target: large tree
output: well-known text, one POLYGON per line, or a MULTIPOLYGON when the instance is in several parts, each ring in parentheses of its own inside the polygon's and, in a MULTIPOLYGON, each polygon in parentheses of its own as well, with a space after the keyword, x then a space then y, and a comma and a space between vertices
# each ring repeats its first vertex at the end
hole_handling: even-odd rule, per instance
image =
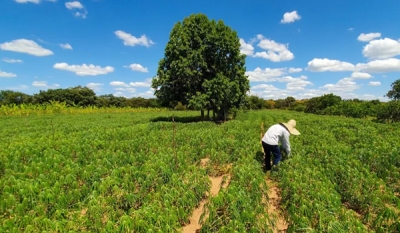
POLYGON ((243 102, 249 89, 249 82, 245 74, 245 55, 240 54, 240 43, 236 32, 226 25, 221 21, 209 20, 207 16, 203 14, 192 14, 182 21, 175 24, 170 34, 170 37, 165 49, 165 56, 160 60, 157 75, 152 82, 152 86, 155 90, 155 95, 160 101, 162 105, 171 107, 180 102, 185 105, 188 105, 200 110, 203 116, 205 110, 213 110, 218 113, 220 118, 224 118, 231 108, 240 106, 243 102))
POLYGON ((393 100, 400 100, 400 79, 397 80, 391 84, 392 89, 388 91, 386 95, 385 96, 393 100))

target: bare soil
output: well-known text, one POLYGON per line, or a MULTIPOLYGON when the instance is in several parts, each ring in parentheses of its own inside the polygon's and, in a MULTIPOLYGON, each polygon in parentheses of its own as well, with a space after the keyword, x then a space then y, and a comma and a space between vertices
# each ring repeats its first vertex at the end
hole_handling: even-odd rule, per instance
MULTIPOLYGON (((200 218, 204 211, 204 206, 208 201, 209 198, 218 194, 221 188, 225 188, 229 185, 230 179, 230 175, 228 174, 224 174, 224 175, 213 177, 210 176, 208 177, 211 182, 211 187, 209 193, 207 193, 207 198, 205 199, 200 202, 198 207, 194 210, 190 218, 189 224, 183 227, 182 229, 182 233, 196 233, 200 231, 201 227, 199 223, 200 218), (227 177, 227 181, 222 184, 222 182, 225 176, 227 177)), ((201 160, 201 165, 202 167, 206 166, 209 161, 208 157, 201 160)), ((207 213, 204 218, 207 219, 208 215, 207 213)))
POLYGON ((281 200, 280 195, 280 191, 277 185, 272 179, 268 177, 266 180, 268 187, 268 215, 275 219, 275 224, 273 224, 273 232, 276 233, 286 232, 287 228, 288 228, 288 224, 282 214, 280 207, 280 202, 281 200))

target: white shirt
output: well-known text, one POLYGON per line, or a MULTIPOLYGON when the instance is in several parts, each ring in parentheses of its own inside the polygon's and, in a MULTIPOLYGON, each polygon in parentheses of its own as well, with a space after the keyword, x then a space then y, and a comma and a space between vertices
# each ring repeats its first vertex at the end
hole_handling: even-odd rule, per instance
POLYGON ((283 147, 286 151, 288 155, 289 155, 291 151, 289 139, 290 134, 288 130, 286 128, 279 124, 274 124, 276 125, 271 126, 264 135, 262 139, 262 141, 270 145, 278 145, 279 142, 281 142, 283 147))

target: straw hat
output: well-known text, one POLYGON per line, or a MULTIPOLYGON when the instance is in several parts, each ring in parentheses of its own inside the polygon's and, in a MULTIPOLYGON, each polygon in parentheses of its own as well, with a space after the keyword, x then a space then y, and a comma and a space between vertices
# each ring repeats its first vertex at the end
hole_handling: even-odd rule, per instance
POLYGON ((296 135, 300 135, 300 133, 296 128, 296 121, 293 119, 290 120, 286 123, 281 123, 286 126, 286 127, 289 131, 291 134, 296 135))

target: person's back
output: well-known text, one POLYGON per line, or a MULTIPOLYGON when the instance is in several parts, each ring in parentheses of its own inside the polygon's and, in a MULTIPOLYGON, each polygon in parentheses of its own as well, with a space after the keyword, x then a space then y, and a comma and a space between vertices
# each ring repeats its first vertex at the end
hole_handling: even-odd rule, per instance
POLYGON ((262 139, 264 142, 270 145, 278 145, 279 141, 283 143, 281 144, 286 144, 284 139, 289 138, 290 134, 288 130, 284 128, 285 127, 279 124, 274 124, 276 125, 271 126, 264 135, 262 139))

